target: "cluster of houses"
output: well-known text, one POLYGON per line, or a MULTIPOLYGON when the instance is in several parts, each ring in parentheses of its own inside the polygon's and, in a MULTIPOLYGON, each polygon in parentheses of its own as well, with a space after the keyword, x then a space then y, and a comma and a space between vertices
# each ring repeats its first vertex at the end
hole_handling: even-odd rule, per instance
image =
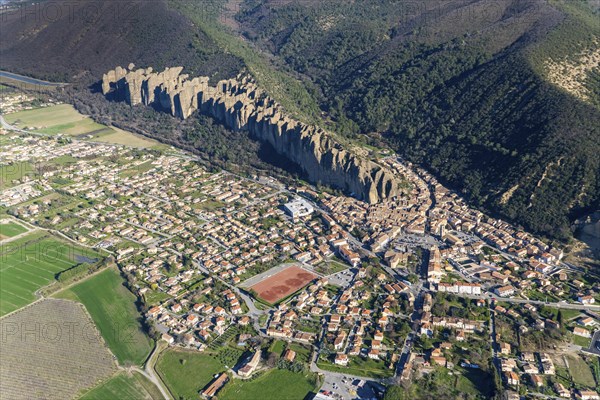
MULTIPOLYGON (((525 382, 522 381, 526 379, 530 385, 536 388, 542 388, 548 384, 544 376, 554 376, 556 372, 555 366, 553 361, 549 354, 545 353, 540 353, 524 352, 517 358, 500 358, 500 365, 504 382, 510 387, 516 389, 525 382)), ((587 390, 571 390, 565 387, 562 383, 556 381, 551 385, 557 395, 562 398, 593 399, 598 399, 600 398, 595 391, 587 390)))
MULTIPOLYGON (((68 214, 79 222, 60 228, 62 232, 83 243, 112 251, 124 271, 135 278, 135 290, 143 299, 160 298, 146 313, 168 343, 201 350, 233 325, 245 326, 255 322, 246 313, 247 307, 235 285, 278 263, 293 259, 310 269, 336 255, 352 267, 352 278, 342 287, 331 289, 328 279, 321 277, 269 313, 265 331, 267 336, 314 345, 322 333, 323 345, 331 348, 330 363, 345 367, 357 356, 382 361, 391 369, 398 360, 400 344, 391 340, 401 298, 414 308, 415 294, 410 285, 379 272, 372 275, 362 265, 367 247, 393 269, 406 267, 412 252, 393 245, 404 234, 436 237, 436 245, 430 247, 425 278, 429 291, 477 297, 491 290, 499 297, 526 296, 530 291, 592 305, 598 297, 599 287, 570 277, 570 272, 561 266, 562 251, 500 220, 496 220, 468 207, 460 197, 446 189, 427 172, 389 157, 381 161, 407 180, 405 194, 370 205, 349 197, 314 192, 306 187, 283 190, 272 181, 249 180, 224 172, 212 173, 185 157, 123 151, 114 160, 114 147, 78 142, 64 144, 28 138, 1 152, 10 156, 9 162, 29 161, 32 157, 44 161, 74 153, 78 160, 61 168, 44 171, 34 184, 24 184, 1 192, 0 205, 12 206, 55 189, 51 182, 61 181, 60 194, 93 201, 68 214), (292 191, 319 202, 319 209, 303 198, 290 195, 292 191)), ((443 352, 483 331, 482 320, 432 314, 433 298, 429 292, 423 292, 417 333, 431 337, 438 330, 451 330, 454 335, 424 355, 411 352, 401 377, 409 380, 411 370, 435 365, 451 367, 443 352)), ((546 354, 523 353, 518 360, 510 357, 512 350, 509 343, 499 342, 504 381, 515 388, 525 374, 534 386, 545 385, 542 376, 555 374, 553 360, 546 354)), ((16 214, 31 221, 63 206, 59 198, 13 208, 16 214)), ((249 378, 260 365, 260 351, 256 351, 236 372, 239 377, 249 378)), ((573 334, 589 338, 595 321, 581 316, 573 328, 573 334)), ((205 398, 214 397, 229 377, 223 372, 201 392, 205 398)), ((519 312, 496 305, 493 312, 521 320, 519 312)), ((539 317, 533 327, 558 326, 558 322, 539 317)), ((560 396, 570 392, 559 384, 554 388, 560 396)), ((48 222, 54 226, 63 222, 61 216, 55 216, 48 222)), ((296 355, 289 348, 284 357, 292 361, 296 355)), ((478 368, 467 360, 461 361, 464 368, 478 368)), ((580 398, 594 398, 592 393, 580 392, 580 398)), ((477 306, 484 307, 487 303, 479 298, 477 306)), ((523 334, 531 327, 520 325, 523 334)))
MULTIPOLYGON (((419 333, 431 337, 436 329, 440 330, 446 328, 456 331, 456 341, 464 341, 467 334, 475 333, 476 331, 481 332, 483 327, 483 322, 462 318, 446 316, 434 316, 431 311, 432 311, 433 300, 431 294, 427 293, 423 296, 421 312, 419 322, 420 326, 419 333)), ((486 305, 485 300, 480 300, 477 305, 482 307, 486 305)))
MULTIPOLYGON (((42 192, 38 189, 35 186, 31 181, 3 191, 0 195, 0 206, 9 207, 26 201, 32 198, 40 196, 42 192)), ((30 205, 23 210, 29 215, 36 215, 39 211, 39 206, 35 205, 30 205)))
MULTIPOLYGON (((409 234, 423 235, 432 234, 444 240, 444 248, 435 246, 431 249, 426 279, 434 291, 452 269, 445 261, 461 270, 468 279, 464 285, 451 286, 448 291, 467 294, 479 294, 481 290, 490 290, 500 297, 522 296, 531 291, 563 300, 579 302, 583 304, 593 304, 600 295, 600 287, 587 285, 580 288, 570 284, 567 290, 564 286, 571 277, 569 271, 559 265, 564 253, 560 248, 551 247, 533 236, 501 220, 491 218, 477 210, 471 208, 456 194, 443 187, 432 175, 423 170, 389 157, 384 162, 404 177, 409 184, 405 194, 373 205, 369 205, 348 197, 323 195, 322 204, 336 221, 350 231, 360 231, 362 235, 359 239, 368 244, 374 253, 382 254, 385 262, 392 268, 405 265, 408 254, 397 251, 394 240, 400 235, 409 234), (483 247, 493 248, 496 254, 481 262, 483 247), (459 260, 472 260, 472 268, 460 267, 459 260), (474 239, 467 242, 460 237, 463 233, 474 239), (435 199, 435 205, 431 202, 432 195, 435 199), (471 287, 467 284, 479 284, 471 287)), ((448 288, 444 283, 438 287, 443 291, 448 288)))
MULTIPOLYGON (((40 97, 35 97, 32 95, 21 90, 17 90, 13 91, 3 88, 0 100, 0 108, 3 114, 10 114, 22 111, 62 104, 62 102, 49 98, 44 99, 40 97)), ((29 128, 33 129, 35 127, 23 127, 20 128, 29 128)), ((18 123, 14 124, 18 126, 18 123)))
POLYGON ((280 305, 278 309, 272 312, 267 325, 267 335, 276 338, 290 340, 294 340, 301 343, 313 343, 317 337, 316 333, 306 332, 296 328, 296 324, 299 322, 299 317, 297 312, 288 308, 286 305, 280 305))
POLYGON ((170 307, 156 306, 151 308, 147 313, 147 318, 156 322, 159 329, 163 331, 162 338, 170 344, 176 344, 185 347, 193 348, 201 351, 205 349, 207 344, 224 333, 231 326, 245 326, 251 323, 250 317, 244 316, 233 317, 224 308, 219 306, 215 307, 208 305, 196 304, 190 309, 184 311, 184 306, 177 302, 170 307))

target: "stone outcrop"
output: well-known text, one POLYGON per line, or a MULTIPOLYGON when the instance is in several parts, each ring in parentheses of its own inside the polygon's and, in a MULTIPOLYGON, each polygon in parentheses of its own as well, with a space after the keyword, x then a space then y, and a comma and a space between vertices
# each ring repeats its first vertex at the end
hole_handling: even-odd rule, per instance
POLYGON ((280 105, 258 88, 249 77, 219 81, 215 87, 210 86, 208 77, 198 77, 188 80, 188 76, 181 73, 182 67, 167 68, 162 72, 154 72, 151 68, 134 70, 118 67, 102 76, 102 90, 105 95, 111 92, 132 105, 141 104, 158 106, 176 117, 185 119, 198 109, 203 114, 211 116, 229 128, 238 131, 247 131, 256 138, 269 143, 279 153, 300 166, 312 182, 325 184, 352 193, 360 199, 373 203, 400 194, 399 182, 392 172, 370 160, 356 155, 344 149, 330 134, 319 127, 309 125, 291 118, 284 113, 280 105))

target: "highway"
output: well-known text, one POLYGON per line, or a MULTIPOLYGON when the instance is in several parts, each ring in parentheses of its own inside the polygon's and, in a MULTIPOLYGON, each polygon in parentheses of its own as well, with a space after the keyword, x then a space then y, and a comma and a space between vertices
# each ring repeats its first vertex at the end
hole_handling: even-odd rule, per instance
POLYGON ((9 79, 21 82, 32 85, 37 85, 41 86, 54 87, 63 86, 67 83, 57 83, 45 81, 25 76, 5 71, 0 71, 0 77, 9 79))

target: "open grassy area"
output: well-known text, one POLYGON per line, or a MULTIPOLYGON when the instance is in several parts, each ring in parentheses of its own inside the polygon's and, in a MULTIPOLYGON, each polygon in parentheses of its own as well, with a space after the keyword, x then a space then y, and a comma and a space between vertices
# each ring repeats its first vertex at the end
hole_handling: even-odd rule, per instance
POLYGON ((590 368, 584 360, 580 356, 572 354, 565 356, 568 363, 569 368, 569 372, 574 383, 588 388, 594 388, 596 384, 590 368))
POLYGON ((282 356, 285 349, 290 349, 296 352, 296 356, 295 361, 307 363, 309 362, 311 350, 308 348, 300 344, 292 342, 293 343, 288 343, 282 340, 274 340, 271 344, 269 348, 269 352, 273 352, 278 354, 282 356))
POLYGON ((297 343, 290 343, 289 345, 288 343, 288 348, 296 352, 296 357, 295 361, 307 363, 310 361, 311 349, 297 343))
POLYGON ((318 363, 318 367, 330 371, 350 374, 358 376, 377 378, 383 378, 391 376, 394 374, 394 370, 387 368, 386 364, 382 361, 373 360, 369 358, 364 358, 357 356, 351 357, 347 367, 336 365, 330 362, 320 361, 318 363))
POLYGON ((127 145, 125 146, 140 148, 152 148, 156 149, 163 148, 167 148, 169 147, 151 139, 145 138, 142 136, 131 133, 115 127, 110 127, 112 132, 108 132, 105 134, 98 135, 93 138, 94 141, 118 144, 127 145))
POLYGON ((487 398, 491 397, 493 393, 493 383, 491 375, 480 369, 469 369, 467 370, 463 370, 462 374, 456 376, 455 388, 461 393, 467 393, 475 395, 483 395, 487 398))
POLYGON ((583 348, 589 348, 591 341, 591 339, 576 335, 573 335, 572 338, 572 343, 574 343, 574 344, 582 347, 583 348))
POLYGON ((70 105, 66 104, 52 106, 22 111, 4 116, 7 122, 22 129, 31 128, 37 132, 51 134, 63 134, 76 136, 84 134, 104 132, 114 132, 112 129, 100 124, 96 123, 88 117, 81 114, 70 105))
POLYGON ((100 257, 98 253, 86 248, 79 247, 69 242, 64 241, 44 232, 35 232, 0 246, 0 257, 1 261, 0 274, 0 316, 18 309, 36 300, 35 292, 42 287, 54 281, 57 273, 68 269, 84 261, 100 257))
POLYGON ((118 271, 111 267, 65 290, 60 292, 54 296, 79 301, 85 305, 106 341, 109 347, 122 365, 133 364, 142 365, 152 349, 152 341, 143 331, 139 321, 141 317, 135 305, 136 297, 123 284, 123 280, 118 271))
POLYGON ((153 165, 151 161, 148 161, 138 165, 131 166, 131 168, 125 169, 119 172, 119 176, 124 178, 125 177, 129 177, 144 173, 150 170, 156 166, 154 165, 153 165))
POLYGON ((204 201, 191 205, 195 209, 199 209, 207 211, 213 211, 218 209, 224 207, 225 203, 215 200, 206 199, 208 200, 204 201))
POLYGON ((81 400, 97 400, 116 399, 139 400, 158 400, 162 398, 160 392, 153 383, 147 380, 144 376, 137 372, 130 374, 125 372, 121 372, 81 396, 81 400))
POLYGON ((324 275, 331 275, 349 268, 350 266, 339 261, 332 260, 330 261, 326 261, 321 263, 316 266, 315 270, 320 273, 324 275))
POLYGON ((13 222, 7 222, 5 223, 0 223, 0 240, 16 236, 22 233, 27 232, 27 229, 21 225, 13 222))
POLYGON ((275 352, 273 353, 281 354, 283 351, 285 346, 285 342, 281 340, 274 340, 269 349, 270 352, 275 352))
POLYGON ((156 141, 139 136, 115 127, 111 127, 97 123, 92 119, 81 114, 69 104, 62 104, 53 106, 17 112, 5 116, 6 121, 22 129, 31 128, 36 132, 54 135, 55 134, 62 134, 72 136, 80 136, 84 135, 88 136, 95 141, 118 144, 139 148, 151 148, 160 149, 169 147, 156 141))
POLYGON ((302 374, 280 369, 272 369, 255 379, 248 381, 235 379, 228 382, 218 395, 219 399, 224 400, 230 399, 235 400, 275 399, 286 400, 301 400, 307 397, 308 393, 319 391, 315 385, 316 379, 315 374, 311 373, 302 374))
POLYGON ((562 309, 561 308, 561 312, 564 320, 570 320, 580 316, 581 315, 581 311, 580 310, 562 309))
POLYGON ((156 370, 169 389, 176 399, 197 399, 199 391, 212 381, 214 375, 225 370, 224 366, 215 358, 208 354, 189 351, 169 349, 162 353, 155 366, 156 370))
POLYGON ((151 290, 143 294, 144 301, 146 305, 152 306, 157 305, 170 298, 171 298, 171 296, 164 292, 160 291, 157 291, 151 290))

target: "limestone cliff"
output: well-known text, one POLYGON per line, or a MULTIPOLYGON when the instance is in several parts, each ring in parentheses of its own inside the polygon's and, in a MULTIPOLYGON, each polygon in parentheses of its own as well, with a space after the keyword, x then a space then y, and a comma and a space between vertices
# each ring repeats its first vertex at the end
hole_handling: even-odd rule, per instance
POLYGON ((182 67, 167 68, 162 72, 153 72, 152 68, 134 70, 132 65, 126 70, 120 67, 103 75, 102 90, 105 95, 112 91, 120 98, 132 105, 141 104, 157 106, 184 120, 197 110, 216 119, 229 128, 238 131, 244 130, 260 140, 270 143, 276 151, 300 166, 312 182, 325 184, 352 193, 360 199, 373 203, 400 194, 399 182, 392 172, 371 161, 347 151, 323 129, 300 122, 285 115, 280 105, 258 88, 249 77, 219 81, 215 87, 210 86, 208 77, 198 77, 188 80, 188 76, 181 73, 182 67))

